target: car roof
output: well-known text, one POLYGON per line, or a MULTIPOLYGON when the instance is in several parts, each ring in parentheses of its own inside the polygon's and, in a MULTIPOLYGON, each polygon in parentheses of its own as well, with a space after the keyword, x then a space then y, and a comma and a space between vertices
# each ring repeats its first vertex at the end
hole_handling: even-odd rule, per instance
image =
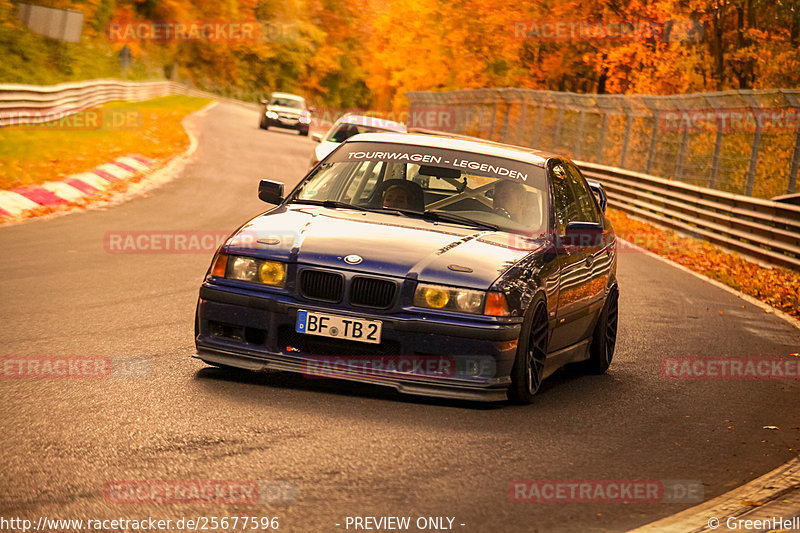
POLYGON ((348 114, 343 116, 339 120, 340 123, 344 123, 365 126, 378 127, 399 132, 406 132, 406 127, 404 124, 399 122, 372 116, 348 114))
POLYGON ((344 142, 377 142, 418 146, 470 152, 516 160, 538 166, 544 167, 548 159, 562 156, 529 148, 499 143, 472 137, 430 131, 418 132, 407 133, 364 133, 352 136, 344 142))
POLYGON ((305 101, 305 98, 301 96, 289 93, 275 92, 274 92, 269 95, 274 98, 276 97, 292 99, 300 101, 305 101))

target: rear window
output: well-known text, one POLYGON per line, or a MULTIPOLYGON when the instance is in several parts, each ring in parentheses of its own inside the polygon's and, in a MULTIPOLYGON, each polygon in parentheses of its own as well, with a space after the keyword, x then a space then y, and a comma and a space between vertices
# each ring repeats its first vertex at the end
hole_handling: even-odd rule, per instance
POLYGON ((366 133, 395 132, 395 131, 373 126, 361 125, 346 123, 341 123, 332 131, 330 133, 326 139, 328 142, 341 143, 353 136, 357 134, 366 133))

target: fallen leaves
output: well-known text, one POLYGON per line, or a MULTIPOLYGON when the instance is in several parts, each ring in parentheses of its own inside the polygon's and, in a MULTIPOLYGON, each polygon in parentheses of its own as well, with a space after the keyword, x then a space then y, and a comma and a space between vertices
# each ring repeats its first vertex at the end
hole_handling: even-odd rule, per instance
POLYGON ((8 189, 62 179, 70 175, 84 172, 122 156, 134 153, 156 160, 166 159, 184 150, 189 144, 189 139, 181 124, 182 118, 202 107, 210 100, 183 96, 169 96, 136 103, 113 102, 94 108, 101 112, 125 109, 142 114, 143 120, 134 128, 70 129, 46 126, 33 127, 17 126, 0 128, 0 190, 8 189))
MULTIPOLYGON (((764 266, 748 261, 736 253, 724 251, 712 244, 698 239, 679 235, 673 231, 659 228, 653 225, 630 217, 622 212, 609 209, 607 215, 612 222, 617 236, 638 246, 648 250, 760 300, 777 309, 796 317, 800 317, 800 273, 786 268, 764 266)), ((763 310, 768 314, 775 311, 763 310)))

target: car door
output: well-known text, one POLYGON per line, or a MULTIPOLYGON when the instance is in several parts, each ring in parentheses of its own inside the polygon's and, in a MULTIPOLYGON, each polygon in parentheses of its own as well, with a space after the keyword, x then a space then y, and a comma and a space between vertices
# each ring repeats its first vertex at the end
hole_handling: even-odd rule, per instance
MULTIPOLYGON (((589 270, 588 274, 589 280, 585 287, 586 293, 584 300, 592 314, 596 314, 602 307, 612 268, 612 248, 615 243, 606 238, 609 234, 608 229, 603 226, 603 234, 582 248, 586 256, 585 260, 589 270)), ((570 177, 570 184, 573 188, 579 205, 579 214, 581 221, 598 223, 602 227, 605 222, 600 207, 585 178, 575 164, 570 161, 565 161, 566 169, 570 177)))
POLYGON ((554 240, 557 244, 556 251, 560 268, 560 273, 556 322, 548 351, 553 352, 574 345, 588 336, 594 321, 591 304, 595 297, 592 285, 592 266, 594 259, 591 246, 586 246, 570 242, 566 237, 567 225, 573 222, 599 222, 600 215, 587 209, 580 182, 570 169, 568 161, 554 160, 550 166, 550 181, 554 207, 554 240))

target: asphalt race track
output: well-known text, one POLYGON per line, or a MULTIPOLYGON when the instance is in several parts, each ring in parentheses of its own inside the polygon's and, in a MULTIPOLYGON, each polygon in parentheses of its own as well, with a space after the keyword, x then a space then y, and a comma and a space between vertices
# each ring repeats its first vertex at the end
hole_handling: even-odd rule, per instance
POLYGON ((193 317, 199 288, 212 254, 109 254, 104 245, 105 233, 131 231, 232 230, 267 207, 256 198, 259 178, 283 180, 290 189, 304 174, 315 143, 290 131, 259 131, 254 111, 222 103, 201 117, 200 148, 182 174, 162 187, 118 206, 0 228, 0 356, 76 356, 141 357, 149 370, 114 379, 0 379, 3 415, 0 419, 0 510, 2 516, 99 519, 124 517, 278 516, 281 532, 344 532, 347 516, 410 516, 455 517, 453 530, 469 532, 623 531, 688 508, 692 503, 516 503, 509 499, 509 482, 520 479, 693 480, 702 483, 706 500, 766 473, 795 456, 800 446, 800 380, 686 381, 665 379, 661 373, 661 358, 691 356, 785 356, 799 350, 800 331, 778 317, 704 281, 640 252, 620 253, 620 328, 616 356, 607 376, 583 376, 565 371, 552 376, 531 406, 479 405, 403 396, 389 389, 279 373, 255 374, 207 368, 193 357, 193 317), (281 480, 297 487, 297 499, 287 504, 118 504, 104 496, 104 486, 117 480, 281 480))

